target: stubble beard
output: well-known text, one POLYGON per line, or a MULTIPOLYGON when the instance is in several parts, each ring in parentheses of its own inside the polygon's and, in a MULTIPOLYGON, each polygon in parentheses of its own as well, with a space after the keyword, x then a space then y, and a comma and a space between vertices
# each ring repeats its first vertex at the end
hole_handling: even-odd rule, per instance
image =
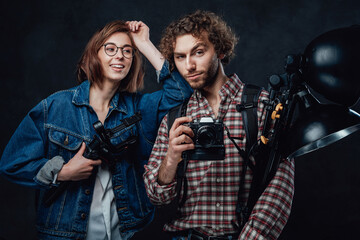
POLYGON ((219 63, 217 57, 216 60, 211 62, 211 64, 207 70, 204 74, 202 78, 204 79, 199 82, 202 82, 198 84, 196 83, 192 83, 189 81, 188 81, 190 85, 193 89, 202 90, 205 88, 211 87, 216 81, 220 64, 219 63))

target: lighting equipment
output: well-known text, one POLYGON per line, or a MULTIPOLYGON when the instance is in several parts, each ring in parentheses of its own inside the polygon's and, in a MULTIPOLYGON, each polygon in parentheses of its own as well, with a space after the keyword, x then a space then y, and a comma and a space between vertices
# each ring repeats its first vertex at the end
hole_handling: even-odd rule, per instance
POLYGON ((274 75, 269 78, 269 86, 270 100, 265 103, 267 111, 261 141, 254 149, 256 164, 248 204, 248 212, 250 213, 258 198, 273 177, 278 167, 280 160, 294 158, 326 146, 360 130, 360 115, 349 108, 357 102, 360 96, 360 82, 359 78, 360 62, 360 26, 351 26, 351 27, 336 29, 322 34, 309 43, 303 54, 286 56, 285 73, 280 75, 274 75), (310 88, 329 100, 329 103, 322 103, 315 97, 310 88))

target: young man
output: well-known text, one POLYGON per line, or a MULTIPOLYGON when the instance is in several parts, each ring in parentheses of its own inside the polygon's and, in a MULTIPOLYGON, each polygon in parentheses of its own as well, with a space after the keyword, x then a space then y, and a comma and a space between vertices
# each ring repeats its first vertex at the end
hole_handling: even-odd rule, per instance
MULTIPOLYGON (((197 11, 169 25, 166 30, 160 44, 160 48, 163 54, 169 61, 175 75, 178 71, 182 77, 186 79, 194 91, 188 102, 186 110, 186 116, 177 118, 168 131, 168 114, 163 120, 159 129, 157 138, 148 163, 145 167, 144 179, 148 195, 153 203, 157 205, 169 204, 176 197, 177 173, 178 164, 182 161, 182 152, 196 148, 193 141, 194 133, 187 124, 193 120, 209 117, 222 122, 240 147, 244 150, 246 142, 244 126, 241 115, 235 108, 241 101, 244 85, 235 74, 228 76, 224 73, 223 64, 228 63, 232 56, 237 39, 231 30, 221 18, 210 12, 197 11)), ((274 177, 257 202, 247 222, 241 228, 237 223, 236 208, 238 200, 239 183, 244 161, 233 143, 224 130, 225 159, 217 161, 189 159, 185 174, 187 183, 185 202, 179 206, 179 213, 169 222, 164 226, 164 230, 172 233, 174 239, 231 239, 277 239, 289 218, 294 190, 294 161, 282 161, 274 177)), ((268 92, 262 91, 259 97, 257 105, 259 136, 264 125, 264 106, 263 101, 268 98, 268 92)), ((241 200, 247 200, 252 178, 252 170, 247 167, 244 189, 241 194, 241 200)), ((183 187, 179 196, 185 195, 183 187)))

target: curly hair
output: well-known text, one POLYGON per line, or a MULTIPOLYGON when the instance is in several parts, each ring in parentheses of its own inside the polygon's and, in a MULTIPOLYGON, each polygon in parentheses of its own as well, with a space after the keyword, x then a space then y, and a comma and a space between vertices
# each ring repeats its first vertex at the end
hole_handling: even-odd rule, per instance
MULTIPOLYGON (((135 46, 134 42, 130 33, 129 28, 125 21, 119 20, 114 21, 110 22, 103 27, 94 34, 87 44, 83 53, 78 63, 77 68, 77 78, 80 83, 88 79, 91 84, 97 84, 101 86, 104 78, 104 75, 100 60, 98 56, 98 52, 109 37, 110 38, 114 33, 121 32, 126 33, 129 37, 131 41, 132 46, 135 46)), ((141 56, 139 51, 135 51, 135 54, 132 60, 132 65, 126 77, 120 82, 119 91, 123 91, 134 92, 142 88, 143 88, 143 84, 144 70, 141 56)))
POLYGON ((223 54, 226 56, 221 60, 223 64, 228 64, 235 54, 234 49, 238 39, 226 22, 214 13, 207 11, 197 10, 196 12, 187 15, 172 23, 166 28, 160 41, 159 48, 164 57, 169 61, 171 70, 175 69, 174 56, 174 49, 177 37, 187 34, 190 34, 199 39, 204 31, 208 33, 208 39, 214 46, 215 50, 218 55, 223 54))

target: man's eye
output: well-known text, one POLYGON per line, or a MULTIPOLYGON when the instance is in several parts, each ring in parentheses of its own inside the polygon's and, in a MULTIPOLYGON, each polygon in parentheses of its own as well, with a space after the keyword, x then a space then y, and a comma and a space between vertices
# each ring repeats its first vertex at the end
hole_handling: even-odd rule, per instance
POLYGON ((204 54, 204 51, 202 50, 198 50, 197 52, 196 50, 196 55, 200 55, 204 54))
POLYGON ((180 60, 184 58, 184 56, 181 56, 179 55, 175 57, 176 59, 180 60))

